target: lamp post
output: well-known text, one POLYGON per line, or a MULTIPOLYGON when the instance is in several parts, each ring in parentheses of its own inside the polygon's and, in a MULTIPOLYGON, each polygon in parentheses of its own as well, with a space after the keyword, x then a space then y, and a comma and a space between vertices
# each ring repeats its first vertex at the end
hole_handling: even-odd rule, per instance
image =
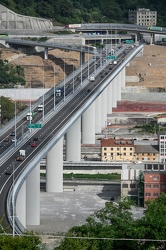
POLYGON ((81 59, 80 62, 81 60, 81 86, 82 84, 82 62, 83 64, 82 59, 83 59, 82 50, 82 42, 81 45, 81 57, 80 55, 81 59))
POLYGON ((14 125, 15 129, 15 148, 17 144, 16 139, 17 138, 16 133, 17 128, 16 125, 16 117, 17 113, 16 108, 17 108, 16 101, 16 88, 15 91, 15 116, 14 123, 15 127, 14 125))
POLYGON ((54 112, 55 110, 55 65, 53 66, 54 72, 54 112))
POLYGON ((14 177, 14 162, 13 165, 13 185, 11 186, 13 186, 12 201, 12 211, 13 209, 12 213, 13 212, 12 216, 13 228, 13 237, 15 237, 15 208, 14 193, 14 180, 15 182, 14 177))
POLYGON ((43 66, 43 122, 44 120, 44 64, 43 66))
POLYGON ((74 92, 74 80, 75 76, 74 67, 74 63, 73 66, 73 94, 74 92))
POLYGON ((65 100, 65 96, 66 94, 65 91, 66 93, 65 88, 65 56, 64 59, 64 102, 65 100))

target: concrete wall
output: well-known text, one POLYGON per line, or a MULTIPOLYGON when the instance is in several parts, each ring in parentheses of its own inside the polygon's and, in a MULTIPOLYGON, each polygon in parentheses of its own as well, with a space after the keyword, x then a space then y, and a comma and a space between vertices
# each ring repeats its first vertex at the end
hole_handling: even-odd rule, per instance
POLYGON ((22 101, 20 100, 29 101, 31 98, 31 101, 35 101, 36 100, 48 91, 51 90, 47 88, 43 88, 37 89, 33 88, 29 89, 31 88, 26 89, 28 88, 21 88, 19 89, 0 89, 0 96, 2 96, 7 97, 13 100, 18 100, 22 101))
POLYGON ((3 30, 14 30, 18 29, 25 30, 45 30, 52 29, 53 27, 53 25, 51 21, 43 18, 39 18, 21 15, 16 13, 12 11, 0 4, 0 29, 3 30))

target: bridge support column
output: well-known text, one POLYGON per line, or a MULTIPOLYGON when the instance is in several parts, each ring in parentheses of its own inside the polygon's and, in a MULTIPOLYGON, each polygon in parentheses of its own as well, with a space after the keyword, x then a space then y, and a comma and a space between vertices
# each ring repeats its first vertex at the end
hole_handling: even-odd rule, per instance
POLYGON ((68 130, 66 134, 66 161, 81 161, 81 118, 79 118, 68 130))
POLYGON ((107 88, 102 92, 101 97, 101 127, 104 128, 106 127, 107 119, 107 88))
POLYGON ((83 113, 82 118, 82 144, 95 144, 95 102, 93 102, 87 110, 83 113))
POLYGON ((44 59, 48 59, 48 49, 47 46, 44 50, 44 59))
POLYGON ((95 101, 95 132, 97 133, 101 133, 101 94, 95 101))
POLYGON ((83 65, 85 62, 85 53, 84 52, 80 52, 80 65, 83 65))
POLYGON ((126 72, 126 68, 124 67, 121 72, 121 86, 122 88, 125 87, 125 78, 126 72))
POLYGON ((153 45, 154 43, 154 34, 150 34, 150 45, 153 45))
POLYGON ((112 114, 112 83, 110 83, 107 88, 107 114, 112 114))
POLYGON ((47 159, 46 174, 46 192, 63 192, 63 136, 49 152, 47 155, 47 159))
POLYGON ((40 225, 40 164, 38 164, 33 170, 28 177, 26 181, 26 224, 29 225, 40 225))
POLYGON ((117 76, 117 101, 121 101, 121 71, 117 76))
POLYGON ((24 227, 26 227, 26 181, 25 181, 22 186, 20 190, 19 191, 16 203, 16 215, 17 215, 19 220, 24 227))
POLYGON ((115 77, 112 82, 112 107, 115 108, 117 107, 117 86, 116 88, 117 83, 117 79, 115 77))
POLYGON ((138 34, 136 32, 135 37, 135 44, 138 40, 138 34))

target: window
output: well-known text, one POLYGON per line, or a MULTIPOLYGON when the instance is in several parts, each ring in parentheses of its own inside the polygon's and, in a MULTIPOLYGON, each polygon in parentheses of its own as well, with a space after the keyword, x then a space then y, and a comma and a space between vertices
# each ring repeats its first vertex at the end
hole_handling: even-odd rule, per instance
POLYGON ((130 151, 132 151, 132 148, 130 148, 130 151))
POLYGON ((104 150, 107 150, 107 148, 104 148, 104 150))
POLYGON ((158 176, 153 176, 155 177, 152 179, 157 180, 160 178, 158 176))
POLYGON ((154 188, 159 188, 159 185, 158 184, 154 184, 153 187, 154 188))
POLYGON ((150 184, 146 184, 146 188, 151 188, 151 185, 150 184))
POLYGON ((113 153, 111 153, 111 156, 113 156, 113 153))
POLYGON ((122 184, 122 188, 128 188, 128 184, 122 184))
POLYGON ((126 148, 123 148, 124 151, 126 151, 126 148))
POLYGON ((132 156, 132 153, 130 153, 130 156, 132 156))
POLYGON ((130 188, 136 188, 136 184, 130 184, 130 188))
POLYGON ((119 151, 119 148, 117 148, 117 151, 119 151))
POLYGON ((161 184, 161 189, 166 189, 166 184, 161 184))
POLYGON ((108 154, 104 153, 104 157, 105 156, 108 154))
POLYGON ((145 196, 151 196, 151 194, 149 193, 145 193, 145 196))
POLYGON ((164 170, 164 165, 159 164, 161 165, 159 165, 160 170, 164 170))
POLYGON ((126 156, 126 153, 122 154, 125 156, 126 156))
POLYGON ((110 149, 113 151, 113 148, 110 149))
POLYGON ((153 196, 158 197, 159 194, 157 193, 153 193, 153 196))

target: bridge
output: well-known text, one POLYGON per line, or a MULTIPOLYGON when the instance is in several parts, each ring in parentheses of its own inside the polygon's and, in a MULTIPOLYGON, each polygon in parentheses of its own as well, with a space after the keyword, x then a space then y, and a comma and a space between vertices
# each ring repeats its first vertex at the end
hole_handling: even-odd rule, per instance
POLYGON ((107 113, 112 113, 112 107, 116 107, 117 101, 121 99, 121 89, 125 84, 125 66, 143 49, 143 45, 134 47, 124 45, 116 51, 116 63, 111 59, 104 61, 94 58, 82 65, 74 74, 69 76, 61 82, 59 86, 64 86, 64 97, 56 97, 55 92, 55 87, 42 97, 31 108, 36 114, 32 123, 41 124, 41 129, 36 129, 28 128, 28 122, 25 118, 27 110, 14 118, 13 122, 4 128, 0 137, 1 141, 13 131, 15 131, 15 145, 11 145, 11 142, 3 143, 1 150, 0 176, 1 180, 0 185, 0 197, 1 201, 0 208, 0 218, 3 218, 2 225, 5 231, 9 224, 13 227, 14 233, 19 233, 23 232, 26 225, 40 225, 40 160, 46 157, 47 163, 46 188, 47 192, 63 192, 63 142, 65 138, 66 152, 66 161, 81 161, 81 142, 84 144, 95 144, 95 133, 100 132, 105 125, 107 118, 107 113), (20 162, 16 160, 20 149, 25 150, 26 154, 25 160, 20 162), (44 103, 43 112, 37 112, 37 105, 44 103), (96 77, 94 81, 89 81, 90 76, 96 77), (36 147, 32 147, 32 143, 36 137, 35 142, 36 147))

